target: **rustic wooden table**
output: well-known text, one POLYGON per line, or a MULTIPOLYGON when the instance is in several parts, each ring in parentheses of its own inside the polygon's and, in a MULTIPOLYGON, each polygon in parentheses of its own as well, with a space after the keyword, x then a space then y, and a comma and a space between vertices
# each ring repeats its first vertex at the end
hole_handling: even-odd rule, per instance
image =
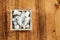
POLYGON ((0 0, 0 40, 60 40, 60 4, 59 6, 60 1, 58 0, 0 0), (32 11, 32 28, 34 28, 30 31, 11 31, 10 28, 10 10, 12 10, 13 9, 31 9, 32 11))

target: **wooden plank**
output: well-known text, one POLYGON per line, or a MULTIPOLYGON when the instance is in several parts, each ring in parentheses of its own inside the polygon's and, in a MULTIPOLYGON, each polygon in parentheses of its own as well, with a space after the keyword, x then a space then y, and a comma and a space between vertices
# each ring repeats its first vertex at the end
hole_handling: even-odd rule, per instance
MULTIPOLYGON (((56 32, 57 40, 60 40, 60 5, 58 9, 56 9, 55 16, 55 22, 56 32)), ((58 4, 57 3, 57 5, 58 5, 58 4)))
POLYGON ((6 30, 7 32, 6 28, 8 27, 6 25, 6 21, 5 17, 6 19, 5 8, 5 0, 3 0, 2 5, 3 3, 2 8, 3 8, 2 11, 2 24, 3 32, 3 36, 4 40, 7 40, 7 35, 6 37, 7 33, 6 30))
POLYGON ((56 34, 55 21, 55 5, 56 1, 54 0, 45 0, 45 6, 46 18, 46 24, 47 36, 47 40, 56 40, 56 34))
POLYGON ((38 0, 18 0, 18 8, 16 9, 20 8, 18 9, 31 9, 32 11, 32 28, 34 28, 30 31, 20 31, 19 34, 19 40, 39 40, 38 36, 39 38, 38 34, 39 36, 38 29, 39 25, 38 16, 38 0), (37 2, 36 3, 36 1, 37 1, 37 2))
POLYGON ((55 24, 56 30, 56 34, 57 38, 56 36, 57 40, 60 40, 60 0, 56 0, 55 9, 56 7, 55 16, 55 24))
POLYGON ((39 0, 39 35, 40 33, 39 37, 40 35, 40 40, 47 40, 47 35, 46 24, 46 17, 45 6, 45 0, 39 0))
POLYGON ((4 39, 3 35, 4 37, 3 32, 3 24, 2 26, 3 22, 2 19, 3 21, 2 16, 3 15, 2 12, 3 9, 2 6, 3 8, 2 3, 4 1, 0 0, 0 39, 3 40, 4 40, 4 39))
MULTIPOLYGON (((13 39, 13 40, 60 40, 60 29, 59 29, 60 27, 59 26, 60 26, 60 21, 59 21, 60 20, 59 17, 60 17, 60 14, 59 13, 60 13, 60 6, 59 9, 56 9, 56 7, 55 7, 56 5, 55 5, 56 1, 55 0, 39 0, 39 1, 38 0, 9 0, 9 1, 8 0, 5 0, 5 3, 3 3, 4 4, 3 6, 5 6, 3 7, 4 10, 3 10, 3 14, 1 14, 1 17, 3 16, 8 16, 5 18, 3 17, 3 19, 1 18, 1 23, 3 23, 1 24, 0 27, 2 27, 2 24, 3 24, 3 26, 5 25, 5 27, 2 28, 2 29, 0 29, 1 31, 0 32, 1 32, 1 34, 2 34, 1 37, 0 36, 1 40, 3 40, 3 38, 6 38, 6 40, 12 40, 13 39), (9 22, 10 21, 10 17, 9 17, 10 16, 10 10, 12 10, 12 9, 31 9, 32 10, 32 18, 33 20, 32 20, 32 27, 33 27, 32 31, 17 31, 15 32, 15 31, 10 31, 10 22, 9 22), (6 23, 7 22, 6 26, 4 23, 6 23), (6 34, 2 34, 3 32, 6 34), (7 21, 5 20, 7 18, 7 21), (4 29, 3 31, 2 29, 4 29), (39 5, 38 5, 39 2, 39 5), (5 9, 5 8, 7 8, 5 9), (55 13, 55 12, 57 12, 55 13), (2 20, 4 20, 2 21, 2 20), (5 27, 7 27, 5 28, 5 27), (4 31, 6 31, 4 32, 4 31), (5 14, 6 14, 6 15, 5 14), (7 29, 6 29, 7 28, 7 29), (5 33, 6 32, 6 33, 5 33)), ((1 10, 1 13, 2 13, 2 8, 0 10, 1 10)), ((2 5, 1 6, 2 6, 2 5)), ((5 39, 4 40, 5 40, 5 39)))
POLYGON ((10 1, 6 0, 5 0, 6 2, 6 8, 7 20, 7 40, 16 40, 16 32, 15 31, 11 31, 10 28, 10 11, 14 9, 15 9, 15 0, 8 0, 10 1))

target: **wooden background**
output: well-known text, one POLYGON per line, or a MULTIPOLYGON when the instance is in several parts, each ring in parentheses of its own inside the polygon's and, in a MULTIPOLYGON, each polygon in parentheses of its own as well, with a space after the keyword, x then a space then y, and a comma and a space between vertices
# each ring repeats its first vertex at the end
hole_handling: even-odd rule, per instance
POLYGON ((60 40, 60 1, 58 0, 0 0, 0 40, 60 40), (32 11, 32 20, 33 18, 32 23, 32 29, 33 27, 32 31, 11 31, 10 28, 10 10, 14 10, 12 9, 31 9, 32 11))

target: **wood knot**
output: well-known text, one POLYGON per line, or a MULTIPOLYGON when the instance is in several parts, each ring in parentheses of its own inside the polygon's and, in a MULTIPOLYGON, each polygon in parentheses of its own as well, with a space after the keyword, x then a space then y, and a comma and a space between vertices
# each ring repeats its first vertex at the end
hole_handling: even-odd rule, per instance
POLYGON ((60 0, 57 0, 55 4, 56 9, 58 9, 60 5, 60 0))
POLYGON ((55 30, 52 31, 55 32, 55 30))
POLYGON ((57 3, 60 4, 60 0, 57 0, 57 3))
POLYGON ((56 9, 60 8, 59 7, 59 5, 57 4, 55 4, 56 9))

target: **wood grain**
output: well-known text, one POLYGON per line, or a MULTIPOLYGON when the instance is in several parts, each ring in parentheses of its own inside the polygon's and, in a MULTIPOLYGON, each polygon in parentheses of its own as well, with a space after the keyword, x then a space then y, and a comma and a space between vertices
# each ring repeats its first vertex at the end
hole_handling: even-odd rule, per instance
POLYGON ((55 22, 56 32, 57 40, 60 40, 60 5, 58 9, 56 9, 55 18, 55 22))
POLYGON ((38 17, 38 0, 19 0, 18 7, 16 8, 23 9, 31 9, 32 11, 32 31, 23 31, 19 32, 19 40, 39 40, 38 36, 39 38, 38 33, 39 22, 38 19, 40 19, 36 17, 38 17))
POLYGON ((40 38, 39 36, 40 40, 47 40, 47 35, 46 24, 46 17, 45 6, 45 0, 39 0, 39 10, 38 8, 39 12, 39 32, 40 36, 39 34, 40 38))
POLYGON ((0 39, 3 40, 60 40, 60 1, 58 0, 0 0, 0 39), (31 9, 32 11, 32 30, 30 31, 11 31, 10 28, 10 11, 14 9, 31 9))
POLYGON ((45 6, 46 18, 46 24, 47 36, 47 40, 56 40, 56 34, 55 29, 56 31, 55 26, 55 5, 54 7, 55 3, 55 0, 45 0, 45 6))
POLYGON ((2 22, 3 18, 2 19, 3 15, 2 17, 3 13, 2 15, 3 12, 2 11, 3 9, 2 2, 4 1, 0 0, 0 39, 3 40, 4 37, 3 32, 3 20, 2 22))
POLYGON ((15 9, 15 0, 8 0, 10 1, 6 0, 5 0, 6 2, 6 9, 7 21, 7 40, 16 40, 16 32, 15 31, 11 31, 10 28, 10 11, 14 9, 15 9))
POLYGON ((6 34, 7 40, 13 40, 11 39, 16 40, 39 40, 38 37, 39 37, 38 34, 39 21, 38 19, 40 19, 36 17, 38 17, 38 0, 37 1, 35 0, 12 0, 14 1, 10 0, 9 1, 7 0, 5 1, 6 7, 5 6, 6 10, 7 20, 7 36, 6 34), (32 31, 11 31, 10 28, 10 21, 9 23, 10 19, 10 11, 13 9, 31 9, 32 11, 32 20, 33 18, 32 23, 32 29, 33 27, 32 31))

